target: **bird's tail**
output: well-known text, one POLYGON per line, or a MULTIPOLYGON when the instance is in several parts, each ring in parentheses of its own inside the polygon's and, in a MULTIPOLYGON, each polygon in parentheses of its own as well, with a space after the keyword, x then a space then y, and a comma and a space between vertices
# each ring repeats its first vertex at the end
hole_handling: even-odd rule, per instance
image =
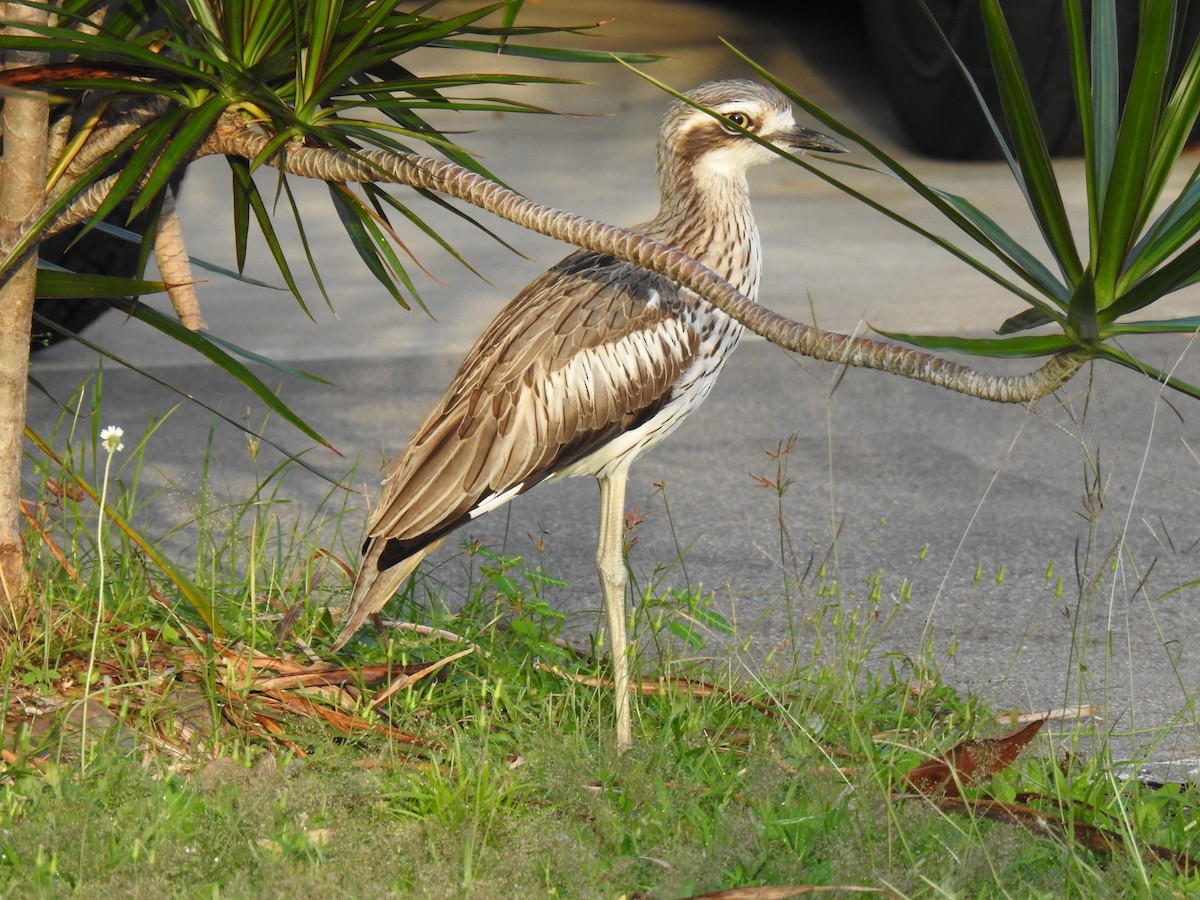
POLYGON ((350 600, 347 607, 347 618, 331 649, 335 652, 340 649, 371 615, 381 610, 415 570, 422 560, 442 543, 440 539, 422 548, 395 565, 381 571, 378 564, 387 541, 383 539, 375 539, 370 543, 356 577, 350 600))

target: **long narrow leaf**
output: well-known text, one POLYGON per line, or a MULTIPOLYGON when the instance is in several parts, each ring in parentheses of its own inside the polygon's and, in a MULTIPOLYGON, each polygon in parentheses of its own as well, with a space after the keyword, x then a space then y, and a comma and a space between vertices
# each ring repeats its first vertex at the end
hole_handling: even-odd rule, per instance
POLYGON ((307 262, 315 283, 329 310, 335 312, 332 300, 327 290, 308 239, 307 230, 303 226, 303 218, 298 204, 291 188, 290 180, 286 178, 279 178, 279 185, 288 202, 293 218, 297 225, 298 236, 307 262))
MULTIPOLYGON (((1200 43, 1197 43, 1187 61, 1179 81, 1167 105, 1162 124, 1160 139, 1155 146, 1139 218, 1144 221, 1157 201, 1175 167, 1200 114, 1200 43)), ((1196 172, 1184 190, 1157 219, 1130 252, 1127 267, 1119 282, 1119 290, 1135 282, 1174 253, 1194 236, 1200 228, 1200 196, 1197 192, 1196 172)))
POLYGON ((294 377, 329 386, 333 383, 313 373, 276 361, 235 344, 206 330, 203 334, 205 339, 241 357, 268 367, 290 377, 294 377))
POLYGON ((879 333, 890 339, 905 342, 928 350, 940 352, 958 352, 993 358, 1024 358, 1045 356, 1078 348, 1074 341, 1064 334, 1003 338, 967 338, 951 335, 921 335, 880 330, 879 333))
POLYGON ((104 275, 84 274, 66 271, 57 271, 39 268, 37 275, 36 295, 39 299, 110 298, 166 292, 167 286, 164 282, 104 275))
POLYGON ((1028 274, 1039 288, 1047 295, 1058 300, 1064 308, 1068 302, 1068 289, 1037 257, 989 216, 965 198, 933 188, 937 192, 974 223, 979 230, 988 236, 989 240, 1015 262, 1021 271, 1028 274))
POLYGON ((323 97, 317 95, 317 86, 326 75, 328 58, 334 38, 334 34, 342 9, 341 0, 324 0, 324 2, 306 4, 307 16, 307 43, 301 56, 300 81, 298 87, 299 113, 303 119, 323 97))
POLYGON ((1112 170, 1103 205, 1101 235, 1095 271, 1098 308, 1105 308, 1115 299, 1121 270, 1149 213, 1142 203, 1162 107, 1175 11, 1175 0, 1142 0, 1139 24, 1139 39, 1129 91, 1119 132, 1112 170))
POLYGON ((461 39, 445 39, 430 43, 430 46, 473 51, 534 59, 546 61, 584 63, 610 63, 614 60, 631 64, 645 64, 660 61, 666 57, 661 55, 629 52, 595 51, 572 49, 548 48, 506 43, 501 46, 495 43, 474 41, 461 39))
MULTIPOLYGON (((390 193, 368 184, 363 186, 372 199, 387 204, 406 218, 412 224, 419 229, 470 272, 489 283, 487 277, 473 266, 452 245, 411 209, 402 203, 390 193)), ((475 226, 506 249, 518 255, 523 255, 519 249, 505 241, 497 234, 490 230, 474 217, 447 203, 437 195, 422 191, 423 196, 461 218, 467 223, 475 226)))
POLYGON ((916 0, 934 30, 940 39, 944 50, 952 58, 964 81, 971 91, 979 111, 986 121, 1000 151, 1018 183, 1024 192, 1024 177, 1003 130, 993 114, 990 103, 986 100, 973 74, 959 53, 952 40, 944 31, 938 18, 929 7, 927 0, 916 0))
POLYGON ((1120 286, 1122 290, 1141 279, 1171 257, 1200 232, 1200 181, 1193 172, 1193 179, 1155 221, 1131 251, 1129 266, 1122 277, 1120 286))
POLYGON ((1043 133, 1014 42, 998 0, 980 0, 987 40, 1003 108, 1017 161, 1021 170, 1028 205, 1067 282, 1071 284, 1078 281, 1082 267, 1043 133))
POLYGON ((1097 356, 1116 363, 1148 377, 1195 399, 1200 399, 1200 387, 1172 376, 1166 372, 1148 364, 1125 351, 1114 346, 1105 344, 1097 349, 1097 356))
MULTIPOLYGON (((41 324, 103 357, 111 360, 151 383, 156 384, 195 405, 254 440, 266 444, 319 478, 340 489, 350 491, 354 490, 305 460, 301 454, 296 454, 262 434, 249 428, 241 421, 224 413, 185 390, 135 365, 131 362, 44 317, 35 312, 33 318, 41 324)), ((334 448, 335 453, 341 454, 334 448)))
POLYGON ((1012 316, 1005 320, 997 331, 999 335, 1009 335, 1053 323, 1065 326, 1065 317, 1057 316, 1048 311, 1036 309, 1028 309, 1012 316))
POLYGON ((1191 135, 1200 112, 1200 43, 1192 45, 1180 68, 1179 75, 1163 110, 1152 152, 1138 221, 1140 225, 1148 220, 1191 135))
POLYGON ((363 211, 349 201, 343 193, 341 186, 330 184, 329 191, 340 220, 347 233, 356 252, 380 284, 384 286, 399 305, 406 309, 411 308, 400 290, 393 276, 381 258, 382 245, 387 245, 363 211))
POLYGON ((1200 329, 1200 316, 1168 320, 1142 321, 1115 325, 1105 330, 1105 337, 1112 336, 1144 334, 1175 333, 1180 334, 1193 333, 1200 329))
POLYGON ((1142 309, 1171 293, 1191 284, 1200 276, 1200 239, 1193 242, 1168 261, 1148 274, 1142 279, 1123 293, 1111 306, 1100 314, 1101 321, 1105 323, 1113 322, 1120 317, 1142 309))
POLYGON ((227 107, 228 101, 222 96, 211 96, 199 106, 189 111, 155 160, 150 176, 140 190, 132 206, 131 217, 143 211, 190 161, 197 148, 208 136, 216 123, 227 107))
MULTIPOLYGON (((162 118, 130 136, 131 140, 141 140, 133 148, 127 162, 123 161, 121 170, 109 193, 83 228, 81 234, 86 233, 97 222, 111 215, 133 192, 146 171, 150 170, 154 159, 158 156, 187 117, 189 111, 184 108, 175 108, 164 114, 162 118)), ((93 168, 94 176, 85 176, 83 180, 90 181, 100 178, 109 160, 103 160, 93 168)), ((128 146, 132 141, 127 141, 110 158, 115 160, 123 147, 128 146)))
POLYGON ((240 173, 232 173, 231 183, 233 206, 233 232, 236 268, 239 274, 244 271, 248 244, 250 209, 251 204, 250 191, 257 190, 249 173, 249 165, 247 161, 236 157, 227 157, 227 162, 231 168, 244 170, 240 173))
MULTIPOLYGON (((224 633, 211 600, 182 570, 156 549, 153 542, 144 537, 107 502, 102 511, 118 529, 126 535, 175 586, 185 601, 201 619, 212 634, 217 637, 222 637, 224 633)), ((26 424, 24 431, 25 437, 66 473, 95 502, 100 503, 100 495, 83 477, 67 464, 39 434, 26 424)))
POLYGON ((1093 259, 1100 253, 1099 242, 1100 214, 1105 202, 1115 155, 1120 122, 1120 65, 1115 0, 1094 0, 1092 12, 1092 63, 1091 67, 1093 96, 1079 103, 1081 122, 1091 121, 1091 128, 1084 131, 1085 138, 1094 148, 1087 166, 1090 190, 1089 214, 1094 221, 1092 225, 1093 259))
MULTIPOLYGON (((1052 295, 1061 294, 1061 289, 1046 288, 1035 273, 1026 270, 971 219, 946 199, 948 195, 929 186, 879 146, 808 100, 736 48, 727 43, 731 51, 813 117, 864 149, 882 164, 892 176, 898 178, 971 239, 998 258, 1011 270, 1036 290, 1043 290, 1052 295)), ((877 202, 813 165, 802 156, 791 156, 778 151, 788 161, 801 167, 856 199, 935 243, 1032 305, 1045 302, 1013 283, 951 241, 933 233, 877 202)), ((676 97, 683 98, 680 94, 646 73, 630 67, 635 73, 676 97)), ((829 160, 836 165, 863 168, 867 167, 845 160, 829 160)))
MULTIPOLYGON (((244 162, 230 156, 229 163, 240 201, 252 210, 264 239, 288 288, 305 313, 311 320, 312 316, 304 301, 268 212, 252 176, 244 162)), ((239 255, 239 267, 243 264, 244 238, 239 255)))
POLYGON ((1093 343, 1099 338, 1100 328, 1097 318, 1097 301, 1094 281, 1090 272, 1085 272, 1076 285, 1068 307, 1067 326, 1078 339, 1086 343, 1093 343))
POLYGON ((248 368, 211 341, 201 332, 193 332, 183 326, 176 320, 138 301, 121 298, 115 298, 104 301, 131 316, 150 325, 187 347, 204 356, 234 377, 266 404, 268 408, 308 436, 333 451, 333 446, 302 419, 256 376, 248 368))

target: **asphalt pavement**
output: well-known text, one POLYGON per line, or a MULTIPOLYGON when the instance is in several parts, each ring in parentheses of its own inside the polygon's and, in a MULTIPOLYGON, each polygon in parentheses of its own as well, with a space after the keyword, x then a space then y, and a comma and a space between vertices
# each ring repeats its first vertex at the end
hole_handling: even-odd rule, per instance
MULTIPOLYGON (((644 516, 629 560, 638 585, 706 590, 737 629, 733 639, 713 634, 706 652, 749 672, 785 645, 808 647, 834 596, 860 614, 872 666, 907 665, 930 650, 948 682, 1020 711, 1088 704, 1104 709, 1099 730, 1123 752, 1149 749, 1156 757, 1200 758, 1192 699, 1200 682, 1200 662, 1187 637, 1197 631, 1200 572, 1200 407, 1132 373, 1099 363, 1032 408, 994 405, 876 372, 838 369, 747 338, 704 407, 631 472, 628 505, 644 516)), ((211 276, 199 294, 212 333, 327 379, 328 386, 270 373, 267 381, 344 455, 328 452, 275 418, 266 434, 326 472, 373 492, 384 457, 397 453, 449 379, 467 346, 508 297, 569 248, 485 217, 486 225, 526 255, 518 256, 449 214, 431 209, 428 219, 484 274, 484 282, 414 233, 409 246, 431 273, 413 275, 432 314, 401 309, 374 283, 344 238, 321 185, 298 192, 333 308, 303 279, 311 320, 287 294, 211 276)), ((761 302, 795 318, 842 331, 881 329, 983 335, 1020 308, 966 265, 796 167, 780 163, 752 172, 751 187, 766 256, 761 302)), ((951 163, 915 156, 904 147, 858 36, 826 19, 782 21, 694 2, 589 2, 529 5, 533 17, 612 21, 587 45, 667 54, 644 69, 677 89, 749 71, 717 39, 722 37, 883 145, 929 182, 968 197, 1028 242, 1037 234, 1002 163, 951 163)), ((521 88, 520 97, 575 116, 473 115, 439 121, 507 183, 534 199, 602 220, 629 224, 650 218, 657 206, 652 148, 666 98, 657 88, 620 66, 569 67, 442 51, 412 59, 413 66, 548 72, 589 79, 590 85, 521 88)), ((186 564, 195 531, 182 525, 201 502, 237 501, 279 458, 267 448, 252 462, 242 433, 174 395, 108 361, 104 364, 102 424, 121 424, 128 436, 167 416, 148 444, 143 526, 168 538, 186 564)), ((569 585, 548 595, 584 633, 598 624, 600 603, 592 559, 598 513, 595 483, 575 479, 539 488, 459 534, 536 560, 569 585)), ((263 403, 139 323, 110 314, 86 333, 90 340, 256 428, 264 421, 263 403)), ((232 265, 226 166, 212 158, 194 166, 184 186, 180 211, 193 256, 232 265)), ((345 503, 344 548, 356 543, 366 501, 295 467, 282 485, 281 538, 345 503)), ((75 345, 38 353, 33 376, 60 399, 96 374, 97 356, 75 345)), ((1173 336, 1138 344, 1150 361, 1200 379, 1200 350, 1173 336)), ((856 182, 925 223, 937 223, 900 183, 865 174, 856 182)), ((456 547, 435 557, 432 572, 454 595, 469 564, 456 547)), ((1078 161, 1062 160, 1067 203, 1077 215, 1084 199, 1078 161)), ((29 419, 43 432, 52 430, 60 409, 35 391, 29 419)), ((1171 300, 1162 316, 1197 308, 1194 289, 1171 300)), ((278 283, 260 246, 249 273, 278 283)))

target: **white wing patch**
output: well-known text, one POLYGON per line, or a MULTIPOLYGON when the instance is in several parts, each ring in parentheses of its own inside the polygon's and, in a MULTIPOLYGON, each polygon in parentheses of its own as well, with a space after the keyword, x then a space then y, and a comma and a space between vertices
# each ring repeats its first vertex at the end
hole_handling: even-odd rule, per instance
POLYGON ((482 498, 468 513, 469 520, 473 520, 486 513, 505 504, 520 493, 524 486, 523 481, 501 492, 495 492, 482 498))

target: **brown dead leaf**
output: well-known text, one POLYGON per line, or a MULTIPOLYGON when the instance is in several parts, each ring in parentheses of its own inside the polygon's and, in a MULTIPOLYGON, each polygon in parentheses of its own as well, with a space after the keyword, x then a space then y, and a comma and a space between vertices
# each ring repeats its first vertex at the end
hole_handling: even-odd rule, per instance
POLYGON ((929 760, 917 766, 904 776, 904 780, 912 789, 925 794, 941 793, 951 797, 959 796, 961 786, 977 784, 1011 765, 1024 747, 1040 729, 1046 720, 1038 719, 1017 730, 995 738, 962 741, 941 758, 929 760))
POLYGON ((22 499, 19 503, 20 510, 29 523, 39 534, 44 544, 54 556, 61 567, 74 582, 78 583, 79 579, 75 570, 68 561, 64 553, 44 526, 42 517, 37 514, 41 506, 22 499))
MULTIPOLYGON (((1120 833, 1079 821, 1070 821, 1058 815, 1025 805, 988 799, 972 799, 955 796, 943 796, 933 801, 943 809, 970 811, 979 816, 1020 826, 1035 834, 1060 840, 1072 838, 1082 846, 1097 854, 1111 855, 1127 851, 1127 843, 1120 833)), ((1142 843, 1138 845, 1147 860, 1172 864, 1182 875, 1193 876, 1200 872, 1200 865, 1186 854, 1152 844, 1142 843)))

